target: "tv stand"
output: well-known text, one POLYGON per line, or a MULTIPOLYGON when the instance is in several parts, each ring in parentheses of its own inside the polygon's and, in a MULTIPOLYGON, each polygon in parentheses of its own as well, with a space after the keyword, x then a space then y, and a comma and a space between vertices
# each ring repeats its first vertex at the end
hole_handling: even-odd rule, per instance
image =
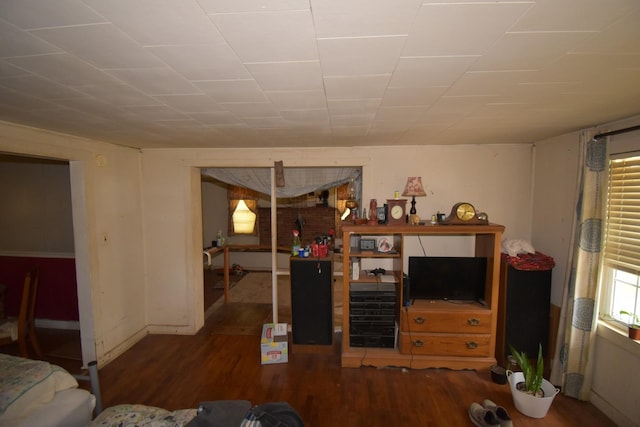
POLYGON ((341 361, 343 367, 377 366, 390 366, 414 368, 482 369, 496 363, 495 353, 500 266, 500 247, 504 226, 492 224, 486 225, 404 225, 343 225, 344 259, 345 270, 343 291, 345 302, 349 301, 350 289, 359 287, 359 283, 377 281, 377 276, 369 276, 363 271, 358 274, 351 274, 347 266, 362 265, 362 259, 380 258, 393 265, 392 271, 387 270, 386 274, 395 277, 397 299, 398 339, 395 348, 382 348, 351 346, 349 333, 351 329, 349 304, 345 304, 343 318, 342 356, 341 361), (478 301, 411 300, 407 307, 400 302, 405 301, 403 293, 403 263, 404 241, 406 237, 423 235, 460 236, 470 236, 475 238, 475 257, 487 257, 487 271, 483 298, 484 304, 478 301), (360 250, 357 241, 362 235, 368 238, 388 238, 393 244, 394 251, 388 253, 360 250))

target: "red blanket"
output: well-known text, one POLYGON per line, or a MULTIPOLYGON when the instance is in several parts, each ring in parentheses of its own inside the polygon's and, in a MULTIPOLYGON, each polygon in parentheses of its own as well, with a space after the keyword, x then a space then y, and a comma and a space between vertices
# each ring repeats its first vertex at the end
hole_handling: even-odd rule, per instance
POLYGON ((541 270, 551 270, 555 265, 554 258, 536 251, 534 254, 530 253, 520 254, 516 256, 510 256, 505 253, 501 253, 502 261, 507 263, 518 270, 534 271, 541 270))

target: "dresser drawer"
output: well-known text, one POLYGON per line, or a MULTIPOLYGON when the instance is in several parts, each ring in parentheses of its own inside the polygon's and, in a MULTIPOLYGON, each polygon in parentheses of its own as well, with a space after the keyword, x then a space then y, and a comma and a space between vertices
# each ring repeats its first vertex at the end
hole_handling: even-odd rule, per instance
POLYGON ((431 311, 415 310, 410 309, 401 311, 401 323, 400 327, 402 332, 434 332, 457 333, 476 333, 480 334, 484 333, 491 334, 491 311, 487 309, 483 310, 461 311, 431 311))
POLYGON ((402 354, 427 355, 450 356, 486 357, 491 355, 490 342, 491 334, 436 334, 410 333, 400 332, 399 349, 402 354))

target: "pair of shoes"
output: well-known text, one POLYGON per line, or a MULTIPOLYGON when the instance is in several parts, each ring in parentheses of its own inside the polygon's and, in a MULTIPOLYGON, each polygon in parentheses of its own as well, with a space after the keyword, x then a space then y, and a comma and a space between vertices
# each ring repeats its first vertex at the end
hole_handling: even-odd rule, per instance
POLYGON ((498 405, 489 399, 485 399, 483 403, 483 407, 489 410, 494 413, 501 427, 513 427, 512 421, 507 411, 504 407, 498 405))
POLYGON ((471 404, 468 411, 470 419, 477 427, 513 427, 512 421, 508 413, 504 407, 496 405, 492 400, 485 399, 482 406, 475 402, 471 404))
POLYGON ((500 427, 500 424, 497 418, 495 413, 488 409, 475 402, 473 402, 470 406, 468 411, 470 420, 478 427, 500 427))

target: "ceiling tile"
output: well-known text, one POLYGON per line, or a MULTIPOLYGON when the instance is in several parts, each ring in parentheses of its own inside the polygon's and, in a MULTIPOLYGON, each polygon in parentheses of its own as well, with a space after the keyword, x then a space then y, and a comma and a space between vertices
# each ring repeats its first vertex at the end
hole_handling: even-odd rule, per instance
POLYGON ((640 9, 630 13, 626 14, 612 24, 605 27, 595 36, 591 39, 574 47, 574 53, 598 53, 621 54, 635 54, 640 53, 640 9))
POLYGON ((132 87, 120 82, 111 84, 74 86, 74 88, 79 91, 92 96, 107 103, 111 104, 116 107, 142 105, 153 105, 159 103, 151 97, 132 87))
POLYGON ((58 54, 52 54, 32 56, 25 56, 7 59, 9 63, 40 76, 45 77, 55 82, 72 86, 111 84, 118 83, 112 76, 95 68, 91 65, 69 54, 63 53, 58 54))
POLYGON ((223 80, 219 81, 200 81, 193 83, 204 92, 210 95, 216 102, 267 102, 266 98, 254 80, 223 80))
MULTIPOLYGON (((23 116, 27 117, 33 111, 56 108, 55 104, 51 102, 15 91, 6 87, 0 86, 0 105, 4 105, 16 111, 23 110, 29 112, 23 116)), ((24 123, 21 120, 20 123, 24 123)))
POLYGON ((197 88, 175 71, 167 67, 161 68, 127 69, 109 70, 110 74, 138 89, 148 95, 192 94, 202 93, 197 88))
POLYGON ((192 44, 213 43, 221 41, 220 34, 195 1, 187 0, 139 0, 135 1, 125 0, 83 0, 87 4, 142 45, 192 44))
POLYGON ((280 117, 278 110, 269 102, 262 102, 258 103, 225 103, 220 105, 237 116, 242 119, 253 117, 259 118, 268 117, 280 117))
POLYGON ((422 87, 449 86, 458 78, 463 75, 478 58, 478 56, 458 56, 448 57, 401 57, 390 81, 390 87, 422 87))
POLYGON ((329 110, 332 115, 366 115, 375 114, 380 105, 381 99, 377 98, 378 99, 332 99, 328 100, 328 104, 329 110))
POLYGON ((326 109, 315 109, 313 110, 287 110, 281 111, 281 115, 285 121, 298 123, 299 124, 304 124, 328 126, 329 124, 329 117, 328 113, 326 109))
POLYGON ((287 128, 287 124, 285 120, 281 116, 273 117, 249 117, 244 119, 245 122, 252 127, 261 129, 268 128, 279 128, 283 129, 287 128))
POLYGON ((323 89, 313 91, 273 91, 265 92, 266 97, 279 109, 311 109, 325 107, 327 103, 323 89))
POLYGON ((637 0, 607 0, 606 7, 601 0, 564 0, 560 2, 553 0, 536 0, 535 5, 529 9, 511 30, 516 31, 583 31, 598 30, 633 11, 637 11, 639 6, 637 0))
POLYGON ((245 79, 251 76, 230 46, 225 43, 217 44, 157 46, 146 48, 172 68, 189 80, 232 79, 245 79))
POLYGON ((549 32, 515 33, 511 32, 506 34, 488 51, 471 66, 470 70, 517 70, 538 69, 548 65, 562 55, 573 50, 574 46, 597 35, 597 32, 549 32))
POLYGON ((315 36, 310 11, 286 11, 282 12, 229 14, 211 15, 211 18, 225 38, 243 62, 305 61, 318 59, 315 36))
POLYGON ((331 124, 333 128, 343 128, 352 127, 362 129, 367 129, 371 124, 375 118, 375 113, 371 113, 369 114, 359 114, 337 115, 331 115, 331 124))
POLYGON ((316 31, 319 38, 332 37, 350 37, 392 35, 406 35, 408 29, 414 20, 422 2, 421 0, 396 0, 392 2, 384 0, 311 0, 316 31))
POLYGON ((0 44, 0 58, 5 58, 28 55, 36 55, 59 52, 59 49, 28 33, 0 19, 0 40, 3 40, 0 44))
POLYGON ((363 74, 391 74, 395 67, 407 36, 391 36, 388 37, 346 38, 318 39, 318 48, 323 70, 325 76, 339 76, 363 74))
POLYGON ((46 28, 90 24, 95 23, 106 22, 104 18, 78 0, 2 0, 0 3, 0 16, 23 29, 46 28))
POLYGON ((241 125, 245 124, 229 111, 223 111, 219 112, 195 113, 189 113, 188 115, 199 122, 209 126, 222 125, 241 125))
POLYGON ((323 88, 322 73, 319 61, 305 61, 303 62, 254 63, 247 63, 246 67, 259 85, 264 91, 290 91, 317 90, 323 88))
POLYGON ((153 121, 183 120, 187 117, 184 114, 164 105, 154 105, 152 106, 134 106, 124 107, 125 110, 134 114, 146 120, 153 121))
POLYGON ((523 15, 532 4, 528 2, 497 3, 471 3, 457 4, 453 3, 425 4, 420 10, 407 40, 403 56, 442 56, 465 55, 479 55, 483 53, 523 15))
POLYGON ((399 106, 410 106, 429 105, 436 101, 447 90, 448 86, 435 86, 433 87, 390 87, 386 90, 382 104, 384 107, 399 106))
POLYGON ((399 106, 389 107, 381 106, 378 110, 376 116, 376 121, 392 121, 400 123, 408 122, 413 123, 419 120, 429 108, 422 106, 399 106))
POLYGON ((498 71, 494 72, 472 72, 466 73, 446 91, 446 96, 460 96, 499 95, 503 94, 510 87, 517 85, 518 83, 531 81, 536 74, 536 71, 498 71))
POLYGON ((337 99, 382 98, 391 75, 378 75, 376 76, 360 76, 338 77, 326 77, 324 82, 327 96, 328 99, 337 99))
POLYGON ((72 98, 83 97, 83 94, 66 86, 60 85, 43 78, 33 75, 27 75, 8 78, 0 78, 0 85, 5 87, 22 93, 28 95, 45 99, 52 100, 66 98, 72 98))
POLYGON ((271 0, 267 1, 261 0, 198 0, 198 2, 207 14, 220 13, 255 12, 293 10, 298 10, 309 9, 309 0, 271 0))
POLYGON ((26 71, 12 65, 3 60, 0 60, 0 78, 11 77, 23 76, 28 74, 26 71))
POLYGON ((189 95, 175 95, 153 96, 154 99, 178 111, 185 113, 196 113, 209 112, 226 111, 226 109, 221 106, 212 99, 209 95, 203 94, 193 94, 189 95))
POLYGON ((30 32, 46 41, 95 65, 100 68, 148 68, 162 66, 161 60, 146 51, 139 45, 111 24, 97 24, 70 27, 35 30, 30 32))

